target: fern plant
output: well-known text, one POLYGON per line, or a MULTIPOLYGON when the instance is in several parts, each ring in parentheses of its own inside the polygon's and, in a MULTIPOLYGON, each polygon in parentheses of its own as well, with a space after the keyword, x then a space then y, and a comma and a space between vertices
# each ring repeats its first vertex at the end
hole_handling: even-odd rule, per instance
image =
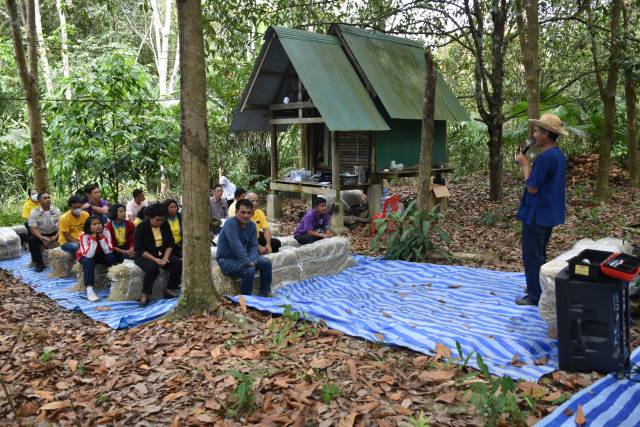
POLYGON ((451 242, 448 234, 439 224, 441 215, 437 207, 427 212, 419 211, 414 199, 402 213, 388 213, 386 218, 376 220, 376 235, 371 245, 371 250, 376 250, 382 246, 386 247, 385 259, 419 262, 425 261, 431 253, 436 252, 447 254, 446 247, 451 242))

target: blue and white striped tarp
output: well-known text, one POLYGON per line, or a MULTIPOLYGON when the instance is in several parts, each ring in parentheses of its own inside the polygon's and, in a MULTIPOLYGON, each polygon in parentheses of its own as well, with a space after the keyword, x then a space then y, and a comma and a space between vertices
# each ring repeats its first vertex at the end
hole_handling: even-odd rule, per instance
MULTIPOLYGON (((575 416, 579 404, 582 405, 583 410, 588 426, 598 427, 613 426, 640 426, 640 373, 631 374, 631 379, 617 380, 614 374, 610 374, 573 396, 553 412, 536 424, 536 427, 575 427, 575 416), (569 416, 564 413, 568 407, 571 411, 569 416)), ((640 366, 640 347, 631 354, 632 366, 640 366)))
MULTIPOLYGON (((539 316, 537 307, 515 305, 514 299, 523 295, 524 274, 500 272, 473 268, 379 260, 371 258, 355 257, 359 264, 336 275, 319 277, 281 287, 275 293, 276 298, 244 297, 248 306, 274 313, 282 313, 282 305, 289 305, 312 318, 324 320, 328 326, 354 336, 406 347, 424 353, 433 354, 437 342, 451 348, 453 356, 457 356, 456 341, 460 342, 465 357, 471 352, 480 353, 493 374, 534 381, 558 368, 557 342, 547 337, 547 325, 539 316), (525 364, 521 367, 514 366, 511 361, 517 353, 525 364)), ((477 367, 475 353, 470 360, 470 365, 477 367)))
POLYGON ((147 307, 141 309, 135 301, 112 302, 106 300, 109 290, 105 289, 97 292, 101 300, 95 303, 88 300, 85 292, 72 292, 64 290, 74 285, 76 278, 48 278, 49 268, 38 274, 30 265, 31 259, 29 254, 24 254, 19 258, 0 261, 0 268, 8 271, 38 292, 45 294, 66 309, 82 312, 94 320, 102 322, 115 329, 121 329, 135 326, 150 321, 163 315, 171 310, 177 304, 177 298, 152 301, 147 307))

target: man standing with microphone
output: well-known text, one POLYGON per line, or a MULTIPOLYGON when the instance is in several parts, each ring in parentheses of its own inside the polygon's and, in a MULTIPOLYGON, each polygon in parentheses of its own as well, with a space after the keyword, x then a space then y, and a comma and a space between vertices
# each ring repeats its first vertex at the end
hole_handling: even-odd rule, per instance
POLYGON ((567 160, 557 144, 558 136, 568 134, 558 116, 546 112, 538 120, 530 119, 529 121, 534 127, 533 138, 536 146, 542 149, 531 166, 528 157, 522 152, 517 155, 516 161, 523 172, 525 187, 519 208, 517 212, 517 217, 522 223, 522 249, 527 288, 527 295, 516 300, 517 305, 537 305, 542 292, 539 280, 540 267, 546 262, 546 250, 554 226, 565 223, 565 195, 567 160))

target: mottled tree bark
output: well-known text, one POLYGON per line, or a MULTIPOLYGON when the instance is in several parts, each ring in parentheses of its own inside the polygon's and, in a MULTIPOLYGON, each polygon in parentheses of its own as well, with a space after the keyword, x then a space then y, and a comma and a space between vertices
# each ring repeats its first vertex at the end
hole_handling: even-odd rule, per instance
POLYGON ((46 163, 46 158, 43 140, 43 130, 40 103, 40 95, 37 83, 38 79, 38 56, 36 30, 35 7, 34 0, 26 0, 25 4, 26 14, 26 24, 29 62, 25 57, 24 47, 22 43, 20 25, 16 0, 5 0, 9 18, 17 65, 27 103, 30 130, 31 152, 34 174, 34 186, 40 192, 48 190, 48 173, 46 163))
MULTIPOLYGON (((515 6, 516 10, 516 18, 522 58, 525 74, 525 83, 527 90, 527 111, 529 119, 537 119, 540 114, 539 71, 539 55, 538 0, 516 0, 515 6)), ((528 138, 531 139, 533 134, 533 125, 528 125, 528 138)))
POLYGON ((631 0, 627 0, 625 6, 623 13, 623 22, 625 42, 625 57, 624 80, 627 124, 628 154, 628 158, 630 178, 630 186, 636 186, 640 185, 640 154, 638 150, 637 103, 637 96, 636 87, 637 83, 634 78, 632 66, 630 62, 635 59, 636 52, 631 39, 631 32, 632 24, 637 14, 634 15, 633 5, 631 0))
POLYGON ((209 161, 207 117, 205 60, 202 17, 200 0, 177 0, 177 6, 181 56, 180 70, 181 132, 181 181, 183 193, 183 260, 182 293, 177 309, 179 314, 199 313, 216 309, 219 304, 219 296, 212 284, 209 226, 210 217, 209 204, 209 161))
POLYGON ((432 155, 434 131, 436 76, 435 67, 432 55, 430 51, 426 50, 424 55, 426 64, 425 83, 423 103, 421 139, 420 161, 419 166, 418 197, 417 202, 419 211, 428 211, 432 208, 431 203, 431 183, 432 155))

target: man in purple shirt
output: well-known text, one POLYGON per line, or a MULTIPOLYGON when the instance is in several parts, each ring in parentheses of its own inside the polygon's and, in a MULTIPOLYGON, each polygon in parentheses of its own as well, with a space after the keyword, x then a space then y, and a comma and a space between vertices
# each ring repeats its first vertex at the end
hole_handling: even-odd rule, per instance
POLYGON ((91 215, 99 216, 103 224, 107 224, 105 223, 108 222, 108 216, 109 205, 107 201, 101 198, 101 190, 97 185, 93 184, 88 184, 84 189, 86 197, 85 203, 83 204, 82 209, 87 212, 91 215))
POLYGON ((326 200, 319 197, 313 201, 313 208, 306 213, 297 227, 294 234, 294 237, 300 245, 310 244, 323 239, 332 237, 333 233, 330 229, 330 220, 329 216, 326 212, 327 208, 326 200))

